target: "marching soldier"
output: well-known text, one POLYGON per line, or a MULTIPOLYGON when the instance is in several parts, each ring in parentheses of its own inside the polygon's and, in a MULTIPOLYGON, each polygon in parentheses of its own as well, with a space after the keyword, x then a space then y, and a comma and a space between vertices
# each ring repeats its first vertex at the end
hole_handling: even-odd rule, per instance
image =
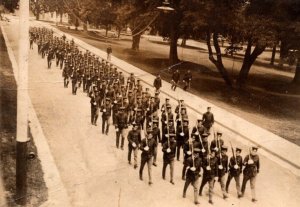
POLYGON ((107 135, 109 131, 110 121, 112 113, 112 108, 110 100, 110 98, 106 98, 106 100, 102 107, 101 106, 102 118, 102 134, 106 133, 105 134, 107 135))
POLYGON ((187 189, 190 184, 193 186, 194 190, 194 202, 196 205, 199 204, 198 199, 198 191, 199 181, 202 164, 202 160, 199 156, 200 149, 198 148, 194 148, 193 151, 193 155, 188 158, 186 162, 187 168, 188 168, 186 174, 186 180, 184 185, 183 194, 183 198, 185 198, 187 189))
POLYGON ((177 145, 176 149, 177 153, 177 161, 180 161, 180 152, 181 148, 183 148, 185 142, 188 141, 189 137, 189 131, 188 124, 189 120, 187 119, 183 119, 182 121, 181 119, 180 125, 177 125, 176 134, 176 141, 177 145))
POLYGON ((260 162, 259 157, 257 154, 258 147, 252 147, 249 154, 247 155, 246 156, 244 160, 244 165, 245 167, 243 171, 243 180, 241 192, 241 196, 242 198, 245 192, 247 182, 250 180, 250 184, 252 196, 252 202, 256 202, 257 201, 256 197, 255 188, 256 181, 256 177, 259 172, 260 166, 260 162))
POLYGON ((230 159, 229 164, 229 171, 227 180, 226 185, 226 192, 228 193, 229 186, 232 178, 234 178, 236 183, 236 188, 238 196, 239 199, 241 197, 240 180, 240 175, 242 171, 243 163, 243 159, 241 155, 240 155, 242 150, 240 148, 236 148, 236 153, 235 155, 232 147, 232 151, 233 155, 230 159))
POLYGON ((160 103, 159 92, 155 92, 155 98, 154 103, 155 101, 155 107, 157 110, 160 109, 160 103))
POLYGON ((97 90, 95 93, 95 95, 91 95, 91 101, 90 99, 91 107, 91 124, 97 126, 96 121, 97 123, 98 116, 99 110, 98 112, 99 104, 99 94, 97 90))
POLYGON ((220 137, 222 137, 222 133, 221 132, 217 132, 217 134, 215 138, 213 138, 215 139, 211 141, 210 150, 215 150, 217 154, 219 154, 223 145, 224 145, 224 142, 222 138, 220 137))
POLYGON ((173 176, 174 178, 174 162, 176 150, 176 147, 175 134, 165 134, 169 136, 169 140, 164 143, 163 144, 162 150, 163 152, 163 164, 162 173, 162 177, 165 181, 165 174, 167 165, 170 165, 170 183, 174 185, 175 184, 174 181, 173 176))
POLYGON ((116 131, 116 147, 119 148, 120 137, 121 135, 121 148, 123 151, 125 136, 125 130, 127 127, 127 119, 128 121, 127 114, 124 112, 125 108, 126 107, 120 107, 120 110, 118 114, 117 113, 116 123, 116 127, 115 125, 116 131))
POLYGON ((156 166, 157 166, 157 162, 156 164, 157 158, 157 153, 158 143, 161 143, 161 137, 160 133, 161 133, 159 128, 158 126, 158 122, 160 122, 156 119, 153 119, 152 122, 153 138, 155 140, 156 144, 155 148, 154 153, 153 165, 156 166))
POLYGON ((155 140, 153 138, 152 132, 153 131, 149 130, 148 131, 145 138, 141 141, 140 150, 142 151, 141 156, 141 163, 139 172, 139 176, 140 180, 143 180, 143 168, 147 162, 149 180, 148 184, 150 185, 153 184, 152 179, 152 168, 154 151, 156 144, 155 140))
POLYGON ((223 194, 223 198, 225 199, 228 198, 228 197, 225 190, 225 176, 228 171, 228 157, 226 153, 227 151, 227 147, 222 145, 221 152, 218 157, 218 182, 220 182, 221 189, 223 194))
POLYGON ((209 183, 209 203, 212 204, 213 204, 212 197, 215 178, 217 176, 218 170, 218 159, 217 159, 215 151, 214 150, 204 159, 203 163, 203 167, 204 171, 202 180, 199 191, 199 195, 202 196, 203 187, 204 187, 206 183, 209 183))
POLYGON ((132 130, 130 131, 129 132, 127 137, 128 141, 128 163, 131 164, 131 156, 133 150, 134 158, 134 169, 138 168, 137 167, 137 158, 139 146, 141 142, 141 134, 139 130, 138 129, 136 124, 133 124, 132 126, 132 130))
POLYGON ((77 89, 77 80, 78 82, 77 77, 78 75, 74 67, 73 66, 73 71, 70 77, 71 77, 72 87, 72 94, 75 95, 76 95, 77 89))

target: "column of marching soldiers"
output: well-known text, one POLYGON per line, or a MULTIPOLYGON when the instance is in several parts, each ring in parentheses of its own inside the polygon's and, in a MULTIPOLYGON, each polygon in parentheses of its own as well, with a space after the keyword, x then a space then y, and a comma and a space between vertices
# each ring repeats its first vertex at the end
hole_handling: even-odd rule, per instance
POLYGON ((187 189, 190 184, 194 187, 194 203, 198 204, 198 195, 202 196, 203 187, 208 183, 209 187, 209 203, 213 204, 212 198, 214 185, 219 181, 224 199, 228 198, 228 190, 230 182, 234 177, 238 198, 243 197, 247 182, 250 181, 252 197, 253 202, 257 201, 255 194, 255 184, 256 176, 259 171, 259 159, 256 146, 251 147, 243 160, 240 148, 233 149, 231 144, 232 155, 229 160, 227 153, 228 148, 224 143, 221 132, 213 131, 214 117, 209 106, 203 117, 197 119, 195 124, 189 123, 186 106, 183 100, 179 100, 175 110, 175 117, 169 99, 165 99, 164 103, 160 105, 159 86, 155 92, 155 96, 151 96, 149 88, 144 90, 140 80, 135 77, 133 73, 126 79, 122 72, 108 62, 96 56, 87 50, 84 53, 78 49, 73 40, 67 41, 65 34, 61 37, 55 36, 51 29, 32 27, 30 31, 30 48, 33 49, 33 43, 37 44, 39 53, 43 58, 47 57, 48 68, 51 68, 52 60, 56 60, 56 66, 61 68, 65 87, 67 89, 71 80, 72 95, 76 95, 78 88, 82 87, 83 91, 90 97, 91 111, 91 124, 97 126, 97 121, 100 111, 102 115, 102 134, 108 134, 110 128, 111 120, 115 128, 116 136, 116 147, 123 150, 127 128, 132 126, 127 135, 128 143, 128 161, 131 165, 131 157, 133 153, 133 168, 137 168, 138 150, 141 150, 141 160, 139 172, 139 178, 143 181, 143 168, 147 164, 148 169, 149 185, 153 184, 152 179, 152 166, 157 166, 157 151, 161 142, 163 154, 162 178, 166 180, 166 167, 170 165, 170 183, 174 185, 174 167, 175 159, 180 160, 182 150, 183 157, 182 178, 185 182, 183 192, 185 198, 187 189), (240 179, 242 173, 243 175, 242 187, 240 187, 240 179), (202 174, 202 179, 199 190, 199 181, 202 174), (213 137, 211 143, 207 138, 213 137), (190 124, 194 126, 190 132, 190 124), (158 116, 161 112, 160 122, 158 116), (228 172, 227 181, 225 176, 228 172))

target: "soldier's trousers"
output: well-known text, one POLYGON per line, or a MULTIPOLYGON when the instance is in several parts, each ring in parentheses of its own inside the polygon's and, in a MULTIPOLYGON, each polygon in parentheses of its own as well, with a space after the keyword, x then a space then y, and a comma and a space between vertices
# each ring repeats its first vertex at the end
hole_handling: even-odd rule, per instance
POLYGON ((255 186, 256 180, 256 176, 253 177, 247 176, 244 175, 242 184, 241 193, 244 194, 246 187, 247 182, 250 180, 250 185, 252 197, 254 200, 256 197, 255 186))
POLYGON ((199 178, 194 179, 194 180, 188 177, 187 177, 184 185, 183 194, 184 198, 186 196, 186 192, 188 188, 189 185, 191 184, 193 186, 194 190, 194 202, 198 202, 198 192, 199 178))
POLYGON ((163 179, 165 179, 165 175, 167 166, 170 165, 170 180, 173 181, 174 171, 174 160, 164 160, 163 163, 162 175, 163 179))
POLYGON ((225 196, 227 195, 225 189, 225 175, 224 175, 220 177, 219 176, 218 182, 220 182, 221 189, 224 197, 225 196))
POLYGON ((184 179, 186 174, 187 166, 186 164, 183 165, 182 174, 182 179, 184 179))
POLYGON ((180 158, 180 151, 183 146, 183 143, 181 142, 177 142, 176 150, 177 156, 177 160, 181 159, 180 158))
POLYGON ((48 63, 48 69, 52 68, 51 67, 52 61, 48 59, 47 61, 48 63))
POLYGON ((102 116, 102 133, 108 134, 109 130, 110 122, 110 116, 106 117, 108 116, 102 116))
POLYGON ((86 85, 86 79, 83 79, 83 83, 82 83, 83 85, 82 89, 83 87, 83 92, 86 92, 87 89, 86 88, 87 83, 86 85))
POLYGON ((76 95, 77 89, 77 82, 73 82, 72 80, 72 94, 76 95))
POLYGON ((64 87, 67 88, 69 83, 69 81, 68 77, 64 77, 64 87))
POLYGON ((133 148, 133 147, 129 142, 128 147, 128 162, 131 162, 131 155, 133 150, 134 160, 134 164, 136 167, 137 163, 138 148, 138 147, 133 148))
POLYGON ((119 129, 116 133, 116 147, 119 148, 120 140, 120 136, 121 138, 121 146, 122 150, 124 146, 125 134, 125 129, 119 129))
POLYGON ((153 155, 154 159, 153 157, 153 163, 156 164, 157 156, 157 145, 154 149, 154 157, 153 155))
POLYGON ((147 163, 148 170, 149 182, 152 182, 152 168, 153 160, 152 156, 151 158, 146 158, 142 156, 141 159, 141 164, 139 172, 140 177, 142 177, 143 174, 143 170, 146 163, 147 163))
POLYGON ((56 67, 60 66, 59 65, 59 63, 60 59, 58 57, 56 60, 56 67))
POLYGON ((64 68, 63 67, 63 64, 64 62, 62 58, 60 61, 60 69, 64 68))
POLYGON ((204 176, 203 176, 199 191, 199 195, 202 195, 203 188, 208 181, 209 185, 209 200, 212 200, 213 189, 215 180, 213 180, 215 179, 210 177, 204 176))
POLYGON ((228 176, 226 184, 226 192, 228 192, 229 186, 232 179, 233 178, 235 179, 236 185, 236 189, 239 196, 241 194, 240 183, 240 174, 236 176, 234 176, 229 173, 228 176))
POLYGON ((91 106, 91 123, 94 124, 97 122, 98 117, 98 113, 96 112, 98 112, 97 107, 93 106, 91 106))

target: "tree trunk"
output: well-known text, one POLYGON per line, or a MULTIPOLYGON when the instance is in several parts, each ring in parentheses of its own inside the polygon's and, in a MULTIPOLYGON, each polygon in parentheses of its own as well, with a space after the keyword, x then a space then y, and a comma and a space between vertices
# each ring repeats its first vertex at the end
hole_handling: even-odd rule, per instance
POLYGON ((64 14, 60 13, 60 24, 62 24, 62 19, 63 15, 64 14))
POLYGON ((83 27, 84 31, 87 31, 88 30, 87 25, 87 23, 83 22, 83 27))
POLYGON ((142 34, 135 34, 137 35, 133 35, 132 40, 132 50, 139 51, 139 46, 141 35, 142 34))
POLYGON ((211 32, 207 32, 207 43, 209 55, 209 59, 216 67, 220 73, 226 84, 230 87, 232 87, 232 82, 228 74, 226 69, 223 64, 222 59, 220 47, 218 43, 217 37, 217 33, 214 33, 213 35, 214 45, 217 55, 217 59, 214 58, 210 41, 211 32))
POLYGON ((186 45, 186 38, 182 38, 181 47, 187 46, 186 45))
POLYGON ((275 58, 276 52, 276 46, 277 46, 275 43, 272 50, 272 54, 270 64, 273 65, 274 65, 275 58))
POLYGON ((107 24, 106 26, 106 30, 105 37, 109 36, 108 35, 108 30, 109 28, 107 24))
POLYGON ((258 56, 265 50, 266 46, 267 45, 261 45, 257 44, 255 47, 255 48, 251 54, 251 48, 253 44, 252 40, 250 38, 248 41, 247 47, 244 58, 242 66, 238 76, 237 83, 238 87, 241 88, 244 86, 248 77, 251 67, 255 61, 258 56))
POLYGON ((300 85, 300 58, 298 58, 297 61, 296 69, 295 74, 293 81, 293 83, 298 84, 296 85, 300 85))
POLYGON ((170 36, 170 43, 169 60, 169 64, 172 65, 173 65, 179 62, 177 50, 178 33, 177 28, 176 28, 174 23, 172 23, 170 36))

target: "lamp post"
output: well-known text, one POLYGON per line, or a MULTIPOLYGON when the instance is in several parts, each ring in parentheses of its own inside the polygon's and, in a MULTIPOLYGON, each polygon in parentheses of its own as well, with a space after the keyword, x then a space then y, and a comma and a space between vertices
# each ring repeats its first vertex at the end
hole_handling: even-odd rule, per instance
POLYGON ((19 29, 19 44, 18 71, 17 94, 17 130, 16 153, 16 195, 15 199, 17 204, 22 205, 26 205, 27 193, 27 154, 28 132, 28 67, 29 39, 29 0, 20 0, 20 6, 19 29))

